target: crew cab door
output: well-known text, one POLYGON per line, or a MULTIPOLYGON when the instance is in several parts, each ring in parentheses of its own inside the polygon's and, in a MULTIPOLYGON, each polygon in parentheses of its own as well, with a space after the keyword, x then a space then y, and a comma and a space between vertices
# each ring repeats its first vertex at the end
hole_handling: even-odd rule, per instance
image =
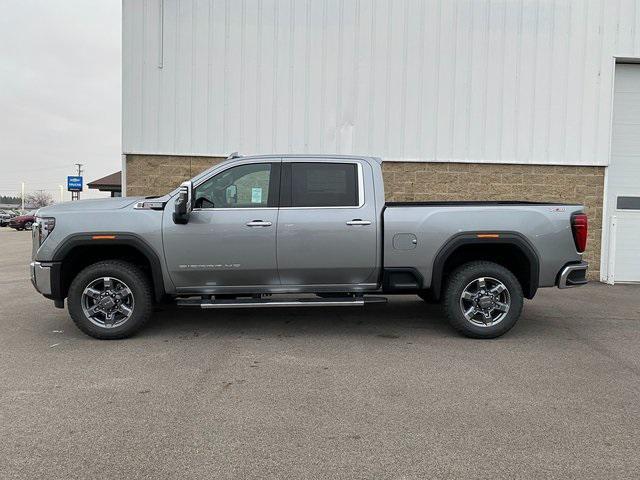
POLYGON ((278 269, 282 285, 309 285, 362 286, 369 288, 375 287, 377 233, 376 210, 372 185, 373 179, 370 164, 359 160, 311 158, 283 158, 280 207, 278 222, 277 245, 278 269))
POLYGON ((219 293, 247 286, 269 286, 279 284, 276 259, 276 235, 280 173, 280 161, 252 161, 238 162, 221 171, 214 172, 211 176, 194 185, 193 201, 194 205, 187 224, 175 224, 170 213, 165 212, 163 223, 163 239, 167 269, 178 292, 206 291, 212 293, 219 293))

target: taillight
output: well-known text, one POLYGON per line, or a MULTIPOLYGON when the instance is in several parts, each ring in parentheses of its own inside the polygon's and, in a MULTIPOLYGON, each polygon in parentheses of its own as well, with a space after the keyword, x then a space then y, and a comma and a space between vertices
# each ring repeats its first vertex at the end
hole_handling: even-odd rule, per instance
POLYGON ((588 222, 587 215, 583 213, 577 213, 571 216, 572 231, 575 244, 577 251, 581 253, 585 251, 587 242, 588 226, 588 222))

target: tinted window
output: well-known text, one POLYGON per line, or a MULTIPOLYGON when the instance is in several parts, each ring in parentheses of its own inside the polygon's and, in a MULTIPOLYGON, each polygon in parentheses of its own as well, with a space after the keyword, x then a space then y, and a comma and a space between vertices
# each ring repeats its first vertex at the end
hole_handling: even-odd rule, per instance
POLYGON ((291 163, 291 181, 292 185, 291 198, 291 204, 295 207, 351 206, 358 206, 358 188, 356 171, 357 167, 355 164, 327 163, 291 163))
POLYGON ((617 198, 617 209, 634 210, 640 210, 640 197, 625 196, 621 196, 617 198))
POLYGON ((269 194, 271 170, 271 164, 265 163, 263 164, 254 164, 242 165, 230 168, 218 174, 196 187, 194 194, 195 201, 194 208, 245 208, 266 207, 269 203, 269 194))

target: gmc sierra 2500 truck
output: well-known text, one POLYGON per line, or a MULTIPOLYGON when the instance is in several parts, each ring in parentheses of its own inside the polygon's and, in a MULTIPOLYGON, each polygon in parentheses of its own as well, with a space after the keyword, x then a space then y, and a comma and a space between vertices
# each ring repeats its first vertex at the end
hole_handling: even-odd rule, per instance
POLYGON ((587 265, 582 259, 587 237, 587 218, 580 205, 521 202, 385 202, 381 161, 372 157, 311 155, 275 155, 244 157, 234 155, 160 198, 116 198, 65 203, 40 209, 33 230, 32 281, 36 289, 61 309, 66 298, 71 318, 84 333, 103 340, 131 336, 152 316, 154 303, 173 299, 179 305, 206 309, 251 307, 356 306, 385 302, 384 294, 416 294, 429 302, 442 302, 451 325, 462 334, 477 338, 492 338, 506 333, 520 317, 524 298, 532 299, 539 287, 570 287, 586 284, 587 265))

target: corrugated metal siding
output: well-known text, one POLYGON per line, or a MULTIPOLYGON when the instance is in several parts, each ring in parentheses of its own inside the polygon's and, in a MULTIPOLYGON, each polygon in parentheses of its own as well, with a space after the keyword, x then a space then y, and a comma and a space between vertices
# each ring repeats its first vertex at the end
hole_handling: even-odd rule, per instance
POLYGON ((503 162, 552 164, 607 165, 609 153, 614 56, 640 57, 640 0, 165 0, 162 14, 162 0, 123 0, 123 149, 125 153, 216 155, 238 150, 243 153, 310 152, 372 154, 391 160, 503 162))

